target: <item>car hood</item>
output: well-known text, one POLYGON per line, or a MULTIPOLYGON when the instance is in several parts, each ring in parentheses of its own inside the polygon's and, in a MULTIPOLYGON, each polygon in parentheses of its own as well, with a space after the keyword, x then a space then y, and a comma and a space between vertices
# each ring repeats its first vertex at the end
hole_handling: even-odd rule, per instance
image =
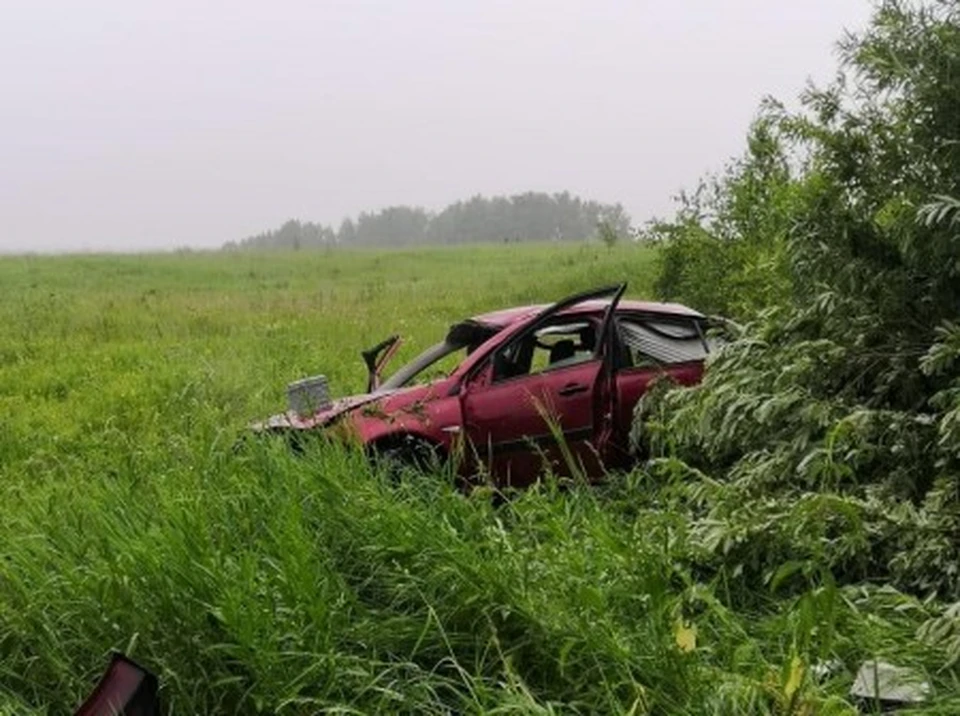
POLYGON ((388 390, 379 390, 369 393, 335 399, 330 407, 310 415, 300 415, 293 411, 289 411, 272 416, 264 420, 251 424, 250 428, 255 432, 267 432, 275 430, 306 430, 325 427, 345 415, 365 405, 378 401, 384 401, 383 409, 388 412, 435 395, 435 384, 427 384, 388 390))
POLYGON ((331 406, 310 415, 300 415, 293 411, 287 411, 270 417, 264 420, 251 424, 250 428, 255 432, 267 432, 272 430, 289 429, 303 430, 321 427, 327 425, 343 415, 366 404, 380 399, 391 393, 388 392, 376 392, 344 397, 333 401, 331 406))

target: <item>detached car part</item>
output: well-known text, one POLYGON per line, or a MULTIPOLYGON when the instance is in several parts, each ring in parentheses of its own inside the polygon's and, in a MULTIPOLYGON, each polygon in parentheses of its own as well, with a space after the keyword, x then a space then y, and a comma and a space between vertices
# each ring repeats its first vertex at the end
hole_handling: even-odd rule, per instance
POLYGON ((160 712, 157 678, 147 670, 121 653, 114 653, 109 665, 92 693, 76 711, 74 716, 159 716, 160 712))

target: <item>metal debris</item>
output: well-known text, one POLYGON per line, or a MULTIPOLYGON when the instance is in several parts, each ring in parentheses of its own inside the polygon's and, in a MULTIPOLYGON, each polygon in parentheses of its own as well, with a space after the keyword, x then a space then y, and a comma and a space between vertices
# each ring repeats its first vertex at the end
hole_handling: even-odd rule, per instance
POLYGON ((929 696, 931 689, 929 683, 923 680, 919 673, 910 668, 897 666, 878 660, 873 660, 862 663, 850 692, 853 697, 895 704, 907 704, 923 702, 929 696))

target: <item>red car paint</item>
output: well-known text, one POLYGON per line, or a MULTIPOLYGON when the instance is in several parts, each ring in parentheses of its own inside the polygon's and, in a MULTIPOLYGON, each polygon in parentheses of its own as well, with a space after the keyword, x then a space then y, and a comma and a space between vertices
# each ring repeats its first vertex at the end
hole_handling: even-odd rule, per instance
POLYGON ((334 401, 332 405, 306 417, 287 411, 254 426, 257 431, 292 433, 318 430, 352 435, 372 452, 413 441, 457 462, 456 469, 465 476, 487 473, 499 484, 522 485, 534 480, 547 465, 557 474, 577 472, 596 479, 608 468, 622 466, 629 458, 629 436, 635 405, 653 381, 664 376, 686 386, 700 381, 708 343, 704 333, 706 317, 682 305, 619 299, 626 284, 574 296, 551 306, 523 306, 480 315, 457 325, 476 333, 475 344, 467 344, 468 354, 447 377, 421 385, 393 385, 390 379, 375 391, 334 401), (549 362, 537 366, 538 357, 549 362), (648 349, 661 356, 647 356, 648 349), (695 347, 702 343, 702 355, 695 347))
POLYGON ((81 706, 74 712, 74 716, 159 716, 161 710, 158 695, 158 682, 156 676, 122 654, 114 653, 110 663, 97 685, 81 706))

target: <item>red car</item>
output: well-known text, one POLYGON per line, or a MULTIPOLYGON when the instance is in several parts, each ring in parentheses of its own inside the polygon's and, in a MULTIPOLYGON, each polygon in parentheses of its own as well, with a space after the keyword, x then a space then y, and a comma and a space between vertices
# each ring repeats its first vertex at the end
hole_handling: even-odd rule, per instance
POLYGON ((396 336, 363 354, 369 370, 368 393, 330 401, 322 375, 290 385, 291 410, 252 426, 259 432, 284 433, 293 438, 304 432, 323 431, 356 438, 371 453, 418 464, 427 457, 455 461, 455 469, 464 477, 487 475, 500 485, 522 486, 534 480, 548 465, 556 475, 578 473, 594 479, 611 467, 622 467, 630 461, 629 437, 635 405, 653 381, 664 375, 685 386, 699 381, 712 342, 707 336, 708 318, 686 306, 621 299, 626 283, 573 296, 550 306, 523 306, 475 316, 452 326, 444 340, 428 349, 381 383, 379 372, 400 341, 396 336), (424 379, 452 361, 456 367, 433 380, 424 379))

